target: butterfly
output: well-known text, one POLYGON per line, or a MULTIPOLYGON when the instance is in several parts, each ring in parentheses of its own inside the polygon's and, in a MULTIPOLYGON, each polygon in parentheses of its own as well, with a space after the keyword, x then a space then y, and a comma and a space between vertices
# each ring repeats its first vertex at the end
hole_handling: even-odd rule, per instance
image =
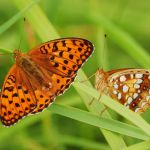
POLYGON ((77 74, 77 72, 92 53, 94 49, 92 43, 86 39, 76 38, 61 38, 44 43, 32 49, 28 53, 23 53, 18 50, 14 50, 13 54, 14 54, 15 63, 10 69, 5 78, 2 88, 0 99, 0 114, 2 123, 6 126, 10 126, 29 114, 35 114, 41 111, 49 106, 54 100, 58 95, 62 94, 65 90, 69 88, 70 84, 73 82, 77 74))
POLYGON ((101 93, 103 93, 110 96, 113 99, 117 101, 128 108, 135 112, 139 114, 145 112, 148 107, 149 109, 150 105, 150 70, 142 69, 125 69, 127 68, 123 69, 113 70, 106 72, 102 69, 97 70, 96 74, 95 75, 95 88, 101 93))

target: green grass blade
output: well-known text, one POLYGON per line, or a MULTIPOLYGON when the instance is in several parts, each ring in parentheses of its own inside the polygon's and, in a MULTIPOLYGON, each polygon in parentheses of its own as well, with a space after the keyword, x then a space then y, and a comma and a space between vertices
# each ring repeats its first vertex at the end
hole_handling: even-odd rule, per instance
POLYGON ((59 104, 54 104, 48 109, 54 113, 77 120, 78 121, 84 122, 84 123, 98 127, 108 130, 125 135, 140 139, 145 140, 146 140, 150 139, 150 136, 149 136, 143 132, 143 131, 138 128, 131 125, 130 125, 116 121, 112 119, 103 118, 99 116, 93 115, 92 113, 75 108, 67 106, 57 105, 59 104))
MULTIPOLYGON (((139 115, 133 112, 122 105, 115 101, 109 97, 105 95, 102 95, 101 100, 101 102, 110 108, 114 110, 118 113, 124 117, 129 120, 137 126, 141 128, 143 131, 149 135, 150 135, 150 125, 139 115)), ((97 99, 99 99, 99 95, 98 91, 97 91, 94 89, 89 87, 84 84, 80 83, 76 83, 73 85, 77 87, 81 90, 92 96, 97 99)), ((98 101, 97 103, 96 101, 97 105, 99 105, 98 101)))
POLYGON ((76 146, 81 147, 85 149, 86 147, 86 149, 90 149, 93 150, 91 149, 96 150, 110 150, 110 148, 104 144, 102 144, 98 142, 91 141, 86 139, 77 137, 75 139, 75 137, 63 135, 61 138, 61 141, 60 142, 64 144, 76 146))
POLYGON ((143 141, 145 142, 141 142, 137 144, 135 144, 133 145, 123 149, 124 150, 149 150, 150 148, 150 141, 143 141))
POLYGON ((7 55, 12 54, 12 51, 11 50, 1 49, 0 50, 0 54, 3 54, 1 55, 6 54, 7 55))
MULTIPOLYGON (((105 129, 122 134, 136 138, 144 140, 148 140, 150 137, 141 130, 138 128, 131 125, 126 124, 121 122, 110 119, 105 118, 101 118, 98 116, 94 115, 91 113, 75 108, 72 107, 55 104, 53 104, 49 109, 51 112, 79 121, 83 122, 87 124, 105 129)), ((42 118, 47 116, 51 114, 47 111, 43 112, 40 115, 30 116, 25 119, 21 121, 23 123, 19 123, 14 126, 10 128, 8 128, 0 127, 1 128, 1 132, 0 141, 1 143, 6 138, 11 135, 15 134, 18 132, 19 132, 30 125, 37 122, 42 118)))

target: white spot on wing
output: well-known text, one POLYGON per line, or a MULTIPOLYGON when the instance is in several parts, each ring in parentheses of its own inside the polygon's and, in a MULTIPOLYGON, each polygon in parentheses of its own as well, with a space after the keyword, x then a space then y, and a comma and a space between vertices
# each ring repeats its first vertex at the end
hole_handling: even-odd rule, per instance
POLYGON ((136 92, 141 93, 141 91, 139 90, 136 92))
POLYGON ((118 92, 114 90, 113 89, 113 94, 115 94, 115 96, 118 92))
POLYGON ((124 85, 123 87, 123 91, 125 94, 128 90, 130 88, 126 85, 124 85))
POLYGON ((134 88, 138 89, 139 87, 140 89, 140 85, 138 84, 134 84, 134 88))
POLYGON ((118 100, 122 99, 121 98, 121 93, 118 93, 118 100))
POLYGON ((114 86, 112 86, 116 89, 118 89, 119 85, 118 87, 118 84, 114 84, 114 86))
POLYGON ((137 79, 136 83, 139 84, 143 82, 143 80, 141 79, 137 79))
POLYGON ((136 108, 135 110, 136 114, 140 109, 141 111, 141 108, 136 108))
POLYGON ((143 76, 143 74, 135 74, 135 78, 142 78, 143 76))
POLYGON ((128 104, 130 104, 133 100, 130 96, 127 101, 128 104))
POLYGON ((150 79, 150 74, 148 77, 149 81, 150 79))
POLYGON ((138 97, 138 93, 134 93, 133 95, 133 99, 136 99, 138 97))
POLYGON ((126 81, 126 77, 125 76, 121 76, 120 78, 120 82, 122 82, 126 81))

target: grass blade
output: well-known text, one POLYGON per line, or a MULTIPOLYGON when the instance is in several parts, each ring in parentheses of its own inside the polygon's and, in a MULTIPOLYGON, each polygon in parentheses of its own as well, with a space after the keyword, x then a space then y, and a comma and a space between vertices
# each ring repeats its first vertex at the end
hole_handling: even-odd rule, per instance
POLYGON ((150 141, 143 141, 145 142, 141 142, 137 144, 135 144, 133 145, 123 149, 124 150, 149 150, 150 146, 150 141))
POLYGON ((56 104, 54 104, 48 109, 54 113, 77 120, 78 121, 84 122, 84 123, 98 127, 108 130, 125 135, 140 139, 145 140, 146 140, 150 139, 150 136, 149 136, 143 132, 143 131, 138 128, 131 125, 130 125, 116 121, 112 119, 103 118, 92 114, 93 113, 88 112, 75 108, 67 106, 60 105, 56 104))
MULTIPOLYGON (((150 125, 139 115, 133 112, 127 108, 117 102, 113 100, 109 97, 105 95, 104 94, 101 98, 101 102, 110 108, 114 110, 121 115, 133 123, 137 126, 141 128, 143 131, 149 135, 150 135, 150 125)), ((76 83, 73 85, 77 87, 81 90, 92 96, 97 99, 99 99, 99 95, 98 91, 97 91, 94 89, 89 87, 84 84, 80 83, 76 83)), ((98 102, 97 103, 96 101, 97 105, 99 105, 98 102)))

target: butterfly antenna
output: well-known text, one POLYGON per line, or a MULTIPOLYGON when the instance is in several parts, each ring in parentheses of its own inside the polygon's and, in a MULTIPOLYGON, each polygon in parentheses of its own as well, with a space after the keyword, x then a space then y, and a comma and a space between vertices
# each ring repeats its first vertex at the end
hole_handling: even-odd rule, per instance
POLYGON ((102 68, 107 68, 108 67, 107 60, 107 54, 106 41, 107 36, 105 33, 103 36, 103 44, 102 42, 103 46, 102 44, 101 57, 102 57, 101 60, 102 60, 101 65, 102 63, 102 68))
POLYGON ((20 50, 21 46, 22 37, 21 35, 19 43, 18 49, 21 53, 21 48, 20 50))
MULTIPOLYGON (((20 40, 18 48, 18 49, 21 53, 21 47, 22 37, 22 33, 20 39, 20 40)), ((23 20, 25 24, 26 19, 25 16, 23 19, 23 20)))

